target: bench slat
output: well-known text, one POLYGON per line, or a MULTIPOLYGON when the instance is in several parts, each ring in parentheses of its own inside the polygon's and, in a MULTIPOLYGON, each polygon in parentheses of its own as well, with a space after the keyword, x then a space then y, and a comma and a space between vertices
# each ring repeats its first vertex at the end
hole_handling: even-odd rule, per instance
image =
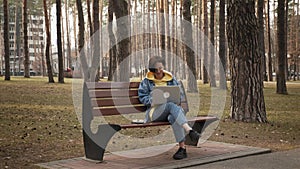
POLYGON ((132 98, 134 97, 128 98, 129 97, 125 97, 123 98, 115 98, 107 99, 95 100, 95 99, 91 101, 91 106, 94 107, 100 107, 111 106, 115 106, 130 105, 141 104, 138 98, 139 97, 132 98))
POLYGON ((90 89, 115 89, 138 88, 140 82, 86 82, 87 88, 90 89))
MULTIPOLYGON (((93 109, 93 115, 96 116, 104 116, 117 115, 124 114, 141 113, 145 113, 146 109, 146 106, 142 105, 137 105, 137 104, 135 105, 131 105, 134 107, 110 107, 108 108, 96 107, 96 109, 93 109)), ((186 110, 186 106, 182 105, 182 107, 185 111, 186 110)))
MULTIPOLYGON (((147 107, 141 104, 138 98, 138 89, 140 82, 85 82, 88 89, 88 94, 91 102, 90 102, 93 109, 91 113, 95 116, 105 116, 125 114, 138 113, 144 113, 147 107)), ((188 113, 188 104, 185 96, 181 103, 181 107, 188 113)))
MULTIPOLYGON (((137 128, 146 127, 157 126, 166 125, 170 125, 170 123, 168 122, 150 122, 152 123, 136 124, 123 124, 119 126, 124 129, 129 128, 137 128)), ((204 121, 202 122, 209 121, 215 121, 219 118, 208 116, 201 116, 197 117, 194 117, 190 119, 188 119, 188 122, 197 122, 204 121)))
POLYGON ((126 89, 128 90, 90 90, 89 92, 89 96, 92 98, 97 98, 114 97, 127 97, 136 96, 138 95, 138 91, 136 90, 130 90, 126 89))
POLYGON ((103 116, 118 115, 123 114, 140 113, 146 111, 146 107, 145 106, 141 104, 140 106, 126 107, 115 107, 107 108, 93 109, 93 115, 96 116, 103 116))
MULTIPOLYGON (((139 105, 141 104, 139 100, 139 98, 135 97, 129 97, 131 98, 125 97, 123 98, 101 99, 96 100, 96 99, 91 100, 91 106, 94 107, 98 107, 115 106, 123 106, 127 105, 129 106, 138 104, 139 105)), ((181 106, 185 111, 188 107, 188 106, 187 102, 181 102, 181 106)))

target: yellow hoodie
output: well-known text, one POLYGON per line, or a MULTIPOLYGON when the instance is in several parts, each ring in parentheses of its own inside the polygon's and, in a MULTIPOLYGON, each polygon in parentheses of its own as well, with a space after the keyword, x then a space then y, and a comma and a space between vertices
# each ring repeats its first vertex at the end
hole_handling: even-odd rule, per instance
POLYGON ((166 86, 168 81, 171 81, 173 77, 172 73, 171 73, 167 71, 163 70, 164 76, 163 78, 159 80, 160 79, 155 79, 154 74, 153 72, 147 72, 146 77, 147 79, 152 80, 155 84, 157 86, 166 86))
MULTIPOLYGON (((163 70, 164 75, 162 79, 158 80, 160 79, 155 79, 154 74, 153 72, 147 72, 146 77, 147 79, 152 80, 155 84, 155 86, 167 86, 167 82, 172 80, 173 77, 171 73, 167 71, 163 70)), ((149 116, 151 121, 152 121, 153 112, 154 112, 157 106, 152 106, 152 107, 149 112, 149 116)))

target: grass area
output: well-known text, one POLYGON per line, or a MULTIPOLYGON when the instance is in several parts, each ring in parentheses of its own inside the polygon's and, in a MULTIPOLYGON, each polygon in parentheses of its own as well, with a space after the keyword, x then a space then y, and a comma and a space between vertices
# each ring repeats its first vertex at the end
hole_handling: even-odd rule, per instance
MULTIPOLYGON (((264 93, 267 113, 268 123, 264 124, 258 123, 245 123, 237 122, 230 120, 225 116, 220 123, 218 129, 215 133, 210 139, 212 140, 221 141, 246 145, 270 148, 274 151, 281 151, 295 148, 300 147, 300 142, 299 138, 300 134, 300 122, 299 124, 300 116, 300 106, 299 102, 300 98, 300 83, 287 83, 289 95, 282 95, 276 94, 276 83, 272 82, 265 83, 264 93)), ((225 105, 228 109, 229 104, 225 105)), ((229 111, 227 110, 228 114, 226 115, 229 116, 229 111)))
MULTIPOLYGON (((0 79, 0 125, 1 129, 0 136, 0 168, 34 168, 33 164, 68 158, 83 156, 84 154, 82 139, 81 126, 74 111, 72 99, 72 83, 71 79, 65 79, 65 84, 56 83, 52 84, 47 83, 47 78, 33 77, 26 79, 22 77, 12 77, 10 82, 0 79)), ((289 82, 287 83, 289 95, 279 95, 275 93, 276 82, 267 82, 265 85, 265 97, 267 113, 269 123, 264 124, 256 123, 242 123, 229 120, 230 98, 230 92, 227 93, 225 109, 225 113, 217 129, 210 139, 210 140, 254 146, 270 148, 274 151, 281 151, 300 147, 300 114, 299 110, 300 90, 300 83, 289 82)), ((210 94, 211 92, 208 85, 200 85, 200 106, 202 111, 206 111, 209 107, 210 94)), ((147 129, 145 133, 152 132, 147 129)))

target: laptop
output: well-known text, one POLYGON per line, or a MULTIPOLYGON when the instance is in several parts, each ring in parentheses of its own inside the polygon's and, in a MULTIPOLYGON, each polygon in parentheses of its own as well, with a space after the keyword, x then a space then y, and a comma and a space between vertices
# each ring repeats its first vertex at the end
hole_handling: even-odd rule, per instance
POLYGON ((152 104, 155 105, 159 105, 163 104, 167 102, 172 102, 176 104, 180 104, 180 90, 179 86, 154 86, 152 93, 152 104))

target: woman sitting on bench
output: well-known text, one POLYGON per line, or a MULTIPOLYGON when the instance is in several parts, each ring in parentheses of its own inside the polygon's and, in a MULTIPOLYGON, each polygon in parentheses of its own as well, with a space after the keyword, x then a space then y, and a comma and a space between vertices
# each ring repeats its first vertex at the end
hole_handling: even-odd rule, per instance
POLYGON ((138 91, 139 98, 142 103, 147 106, 145 121, 148 122, 158 122, 167 121, 171 124, 176 140, 179 144, 179 148, 177 152, 173 156, 174 159, 179 160, 187 157, 186 149, 185 144, 185 132, 189 134, 191 140, 196 142, 199 140, 200 134, 192 129, 188 124, 186 119, 184 110, 178 105, 172 102, 168 102, 160 105, 152 105, 152 98, 151 93, 154 86, 180 85, 179 83, 173 75, 169 72, 164 69, 165 61, 162 57, 158 56, 152 56, 149 61, 149 71, 146 75, 146 79, 145 77, 140 84, 138 91))

